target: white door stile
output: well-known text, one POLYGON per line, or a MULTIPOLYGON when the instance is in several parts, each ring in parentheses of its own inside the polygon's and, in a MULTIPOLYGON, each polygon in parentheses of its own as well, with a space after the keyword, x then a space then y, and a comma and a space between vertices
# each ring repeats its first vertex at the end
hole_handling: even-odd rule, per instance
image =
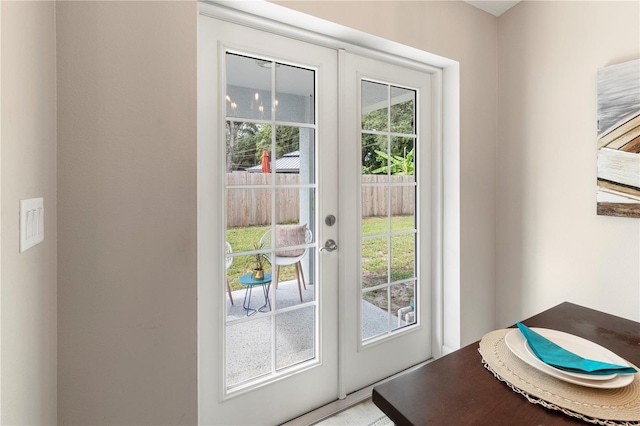
MULTIPOLYGON (((345 399, 348 393, 346 377, 346 373, 347 365, 345 361, 347 357, 348 340, 348 336, 344 331, 344 324, 349 316, 345 313, 348 308, 348 296, 347 287, 343 284, 338 287, 339 294, 338 307, 339 327, 338 338, 339 340, 338 377, 339 399, 345 399)), ((342 113, 347 111, 347 96, 339 96, 338 103, 339 118, 338 119, 338 142, 349 141, 349 126, 345 124, 345 119, 342 113)), ((338 88, 341 94, 346 87, 346 58, 347 54, 344 49, 338 49, 338 88)), ((339 250, 339 265, 348 265, 349 257, 348 251, 343 248, 339 250)), ((344 181, 349 172, 343 168, 342 160, 340 156, 338 161, 339 181, 344 181)), ((346 283, 345 278, 349 275, 344 267, 339 269, 339 283, 346 283)), ((340 199, 338 208, 340 218, 345 212, 345 200, 340 199)), ((338 236, 337 241, 342 244, 345 227, 341 227, 342 231, 338 236)))

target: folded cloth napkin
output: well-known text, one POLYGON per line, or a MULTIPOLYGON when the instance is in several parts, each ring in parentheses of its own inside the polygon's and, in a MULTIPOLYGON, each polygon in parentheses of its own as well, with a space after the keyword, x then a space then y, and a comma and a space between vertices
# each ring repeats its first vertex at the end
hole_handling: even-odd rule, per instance
POLYGON ((635 368, 586 359, 563 348, 520 323, 516 323, 532 350, 538 358, 547 364, 561 370, 577 373, 595 375, 622 374, 633 374, 637 372, 635 368))

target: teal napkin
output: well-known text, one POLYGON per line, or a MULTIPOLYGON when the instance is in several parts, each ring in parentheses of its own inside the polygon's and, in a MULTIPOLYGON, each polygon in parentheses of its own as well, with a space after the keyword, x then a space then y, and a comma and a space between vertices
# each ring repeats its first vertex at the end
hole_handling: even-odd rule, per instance
POLYGON ((636 368, 601 362, 583 358, 563 348, 520 323, 516 323, 518 327, 536 356, 545 363, 561 370, 576 373, 595 375, 622 374, 633 374, 637 372, 636 368))

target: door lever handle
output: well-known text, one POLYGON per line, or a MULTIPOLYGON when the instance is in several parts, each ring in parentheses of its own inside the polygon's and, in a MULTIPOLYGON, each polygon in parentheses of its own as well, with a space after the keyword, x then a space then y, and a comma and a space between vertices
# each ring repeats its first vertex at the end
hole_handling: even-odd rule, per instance
POLYGON ((335 251, 338 247, 336 243, 333 239, 328 239, 323 247, 321 247, 319 251, 321 252, 325 250, 330 252, 335 251))

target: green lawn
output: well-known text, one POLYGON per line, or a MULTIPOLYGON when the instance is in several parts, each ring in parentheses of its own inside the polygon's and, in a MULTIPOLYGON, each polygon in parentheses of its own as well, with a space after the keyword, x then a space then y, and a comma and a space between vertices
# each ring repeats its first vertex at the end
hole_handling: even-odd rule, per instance
MULTIPOLYGON (((363 287, 370 287, 388 282, 388 260, 389 256, 386 237, 365 239, 362 248, 362 265, 363 287)), ((399 236, 392 237, 391 247, 393 247, 391 271, 391 281, 412 277, 414 273, 414 234, 407 234, 399 236)), ((227 241, 232 245, 234 252, 253 250, 255 245, 269 228, 268 226, 251 226, 227 229, 227 241)), ((252 256, 241 256, 235 258, 227 274, 233 290, 244 288, 238 281, 238 277, 253 270, 252 256)), ((364 219, 362 232, 363 236, 372 236, 388 232, 388 224, 386 218, 373 217, 364 219)), ((413 229, 414 225, 414 216, 396 216, 391 218, 391 227, 393 231, 413 229)), ((295 279, 295 266, 289 266, 280 268, 280 281, 295 279)), ((267 264, 266 272, 271 272, 271 266, 267 264)))

